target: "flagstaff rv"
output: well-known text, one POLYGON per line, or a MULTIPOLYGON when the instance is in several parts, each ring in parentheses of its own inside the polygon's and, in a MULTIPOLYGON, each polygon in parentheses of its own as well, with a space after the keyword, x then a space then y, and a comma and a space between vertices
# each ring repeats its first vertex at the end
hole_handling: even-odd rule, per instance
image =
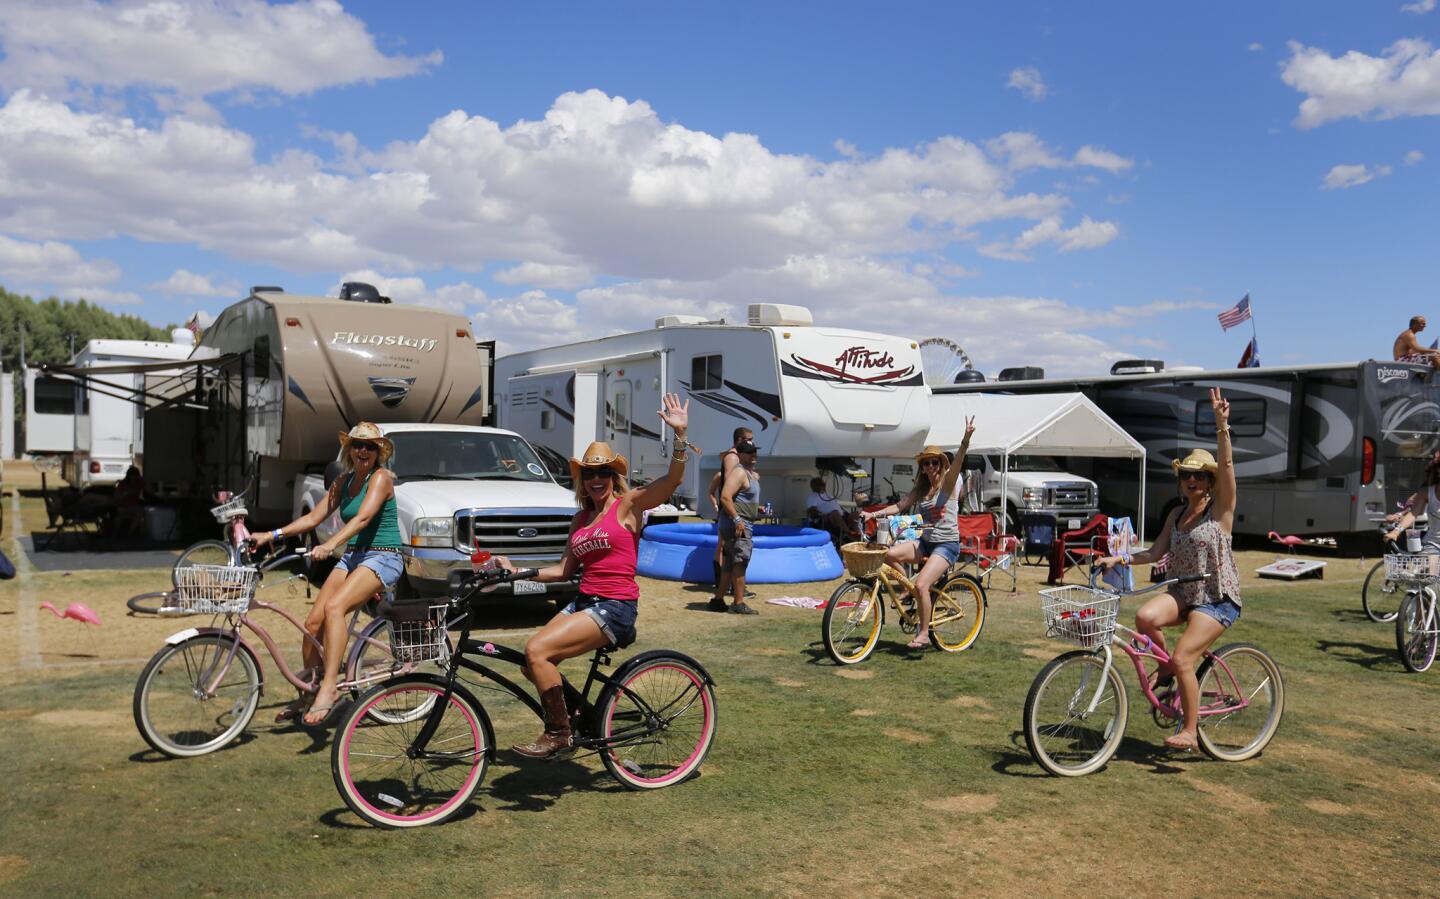
MULTIPOLYGON (((1110 376, 1073 379, 1034 378, 937 387, 937 395, 983 392, 1040 393, 1080 391, 1146 447, 1148 460, 1147 512, 1152 533, 1178 503, 1171 462, 1197 446, 1213 449, 1217 435, 1208 392, 1218 386, 1231 403, 1230 424, 1239 490, 1234 532, 1262 536, 1272 530, 1288 535, 1336 537, 1349 546, 1362 547, 1376 532, 1371 520, 1391 511, 1420 484, 1423 462, 1440 447, 1440 382, 1432 376, 1428 365, 1373 361, 1221 370, 1165 370, 1162 362, 1117 363, 1110 376)), ((1106 512, 1134 515, 1140 487, 1127 463, 1075 458, 1066 466, 1099 482, 1106 512)))
POLYGON ((929 399, 917 344, 908 338, 815 325, 804 307, 751 304, 746 325, 707 322, 695 316, 666 315, 651 329, 511 355, 496 361, 497 423, 526 437, 549 458, 578 457, 592 440, 604 440, 630 461, 632 479, 643 481, 662 476, 668 467, 668 436, 657 415, 663 393, 674 392, 689 400, 689 441, 704 450, 699 463, 690 465, 676 496, 693 508, 712 514, 709 501, 699 502, 736 427, 751 427, 758 447, 763 501, 772 504, 776 517, 800 518, 810 478, 818 472, 845 469, 851 457, 907 455, 918 451, 930 427, 929 399))

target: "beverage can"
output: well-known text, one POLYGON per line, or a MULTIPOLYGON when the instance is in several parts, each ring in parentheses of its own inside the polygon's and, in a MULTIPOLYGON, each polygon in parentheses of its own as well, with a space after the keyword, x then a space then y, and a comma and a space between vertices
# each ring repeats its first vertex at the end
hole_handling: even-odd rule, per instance
POLYGON ((877 544, 884 546, 889 546, 893 541, 888 520, 882 518, 877 525, 877 544))
POLYGON ((1406 534, 1406 540, 1407 552, 1413 554, 1419 554, 1422 550, 1421 532, 1416 529, 1407 529, 1406 534))

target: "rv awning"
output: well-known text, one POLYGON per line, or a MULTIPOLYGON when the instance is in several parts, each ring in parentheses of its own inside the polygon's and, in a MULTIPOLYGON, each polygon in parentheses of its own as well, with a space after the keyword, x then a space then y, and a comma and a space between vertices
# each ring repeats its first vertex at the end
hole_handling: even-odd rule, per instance
POLYGON ((1145 447, 1080 393, 1013 395, 978 394, 931 394, 931 412, 934 423, 926 442, 944 447, 957 446, 963 438, 966 416, 974 416, 977 427, 969 450, 976 453, 1135 458, 1145 457, 1145 447))
POLYGON ((195 386, 203 375, 215 376, 223 374, 242 358, 242 354, 228 354, 208 357, 104 366, 80 366, 41 364, 38 369, 48 375, 71 378, 85 385, 90 390, 150 408, 178 405, 188 408, 203 409, 207 407, 188 401, 195 393, 195 386), (133 387, 104 380, 109 376, 144 374, 143 387, 133 387))

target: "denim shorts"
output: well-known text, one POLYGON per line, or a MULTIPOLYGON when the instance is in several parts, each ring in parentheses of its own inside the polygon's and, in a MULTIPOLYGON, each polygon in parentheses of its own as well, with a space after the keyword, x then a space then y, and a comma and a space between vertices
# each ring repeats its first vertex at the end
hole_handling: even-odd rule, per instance
POLYGON ((937 543, 926 540, 922 538, 919 542, 919 548, 921 555, 926 557, 938 555, 945 559, 948 565, 953 565, 960 556, 959 541, 952 541, 937 543))
POLYGON ((637 635, 636 622, 638 615, 638 600, 614 600, 582 594, 578 598, 564 607, 559 614, 566 615, 583 612, 596 621, 605 637, 618 647, 623 648, 633 643, 637 635))
POLYGON ((1227 629, 1237 621, 1241 615, 1241 607, 1233 601, 1227 598, 1222 598, 1219 602, 1192 606, 1190 610, 1202 612, 1218 621, 1227 629))
POLYGON ((359 567, 368 568, 376 574, 386 590, 394 588, 404 571, 401 553, 394 551, 363 550, 355 549, 347 552, 337 560, 336 569, 348 573, 359 567))

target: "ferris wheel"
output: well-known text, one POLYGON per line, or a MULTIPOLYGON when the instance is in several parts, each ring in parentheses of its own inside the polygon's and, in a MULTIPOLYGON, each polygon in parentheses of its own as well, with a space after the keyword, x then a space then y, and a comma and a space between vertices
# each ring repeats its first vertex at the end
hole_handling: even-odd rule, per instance
POLYGON ((919 346, 926 384, 933 387, 953 384, 959 372, 973 369, 972 362, 961 346, 949 339, 940 337, 931 337, 920 341, 919 346))

